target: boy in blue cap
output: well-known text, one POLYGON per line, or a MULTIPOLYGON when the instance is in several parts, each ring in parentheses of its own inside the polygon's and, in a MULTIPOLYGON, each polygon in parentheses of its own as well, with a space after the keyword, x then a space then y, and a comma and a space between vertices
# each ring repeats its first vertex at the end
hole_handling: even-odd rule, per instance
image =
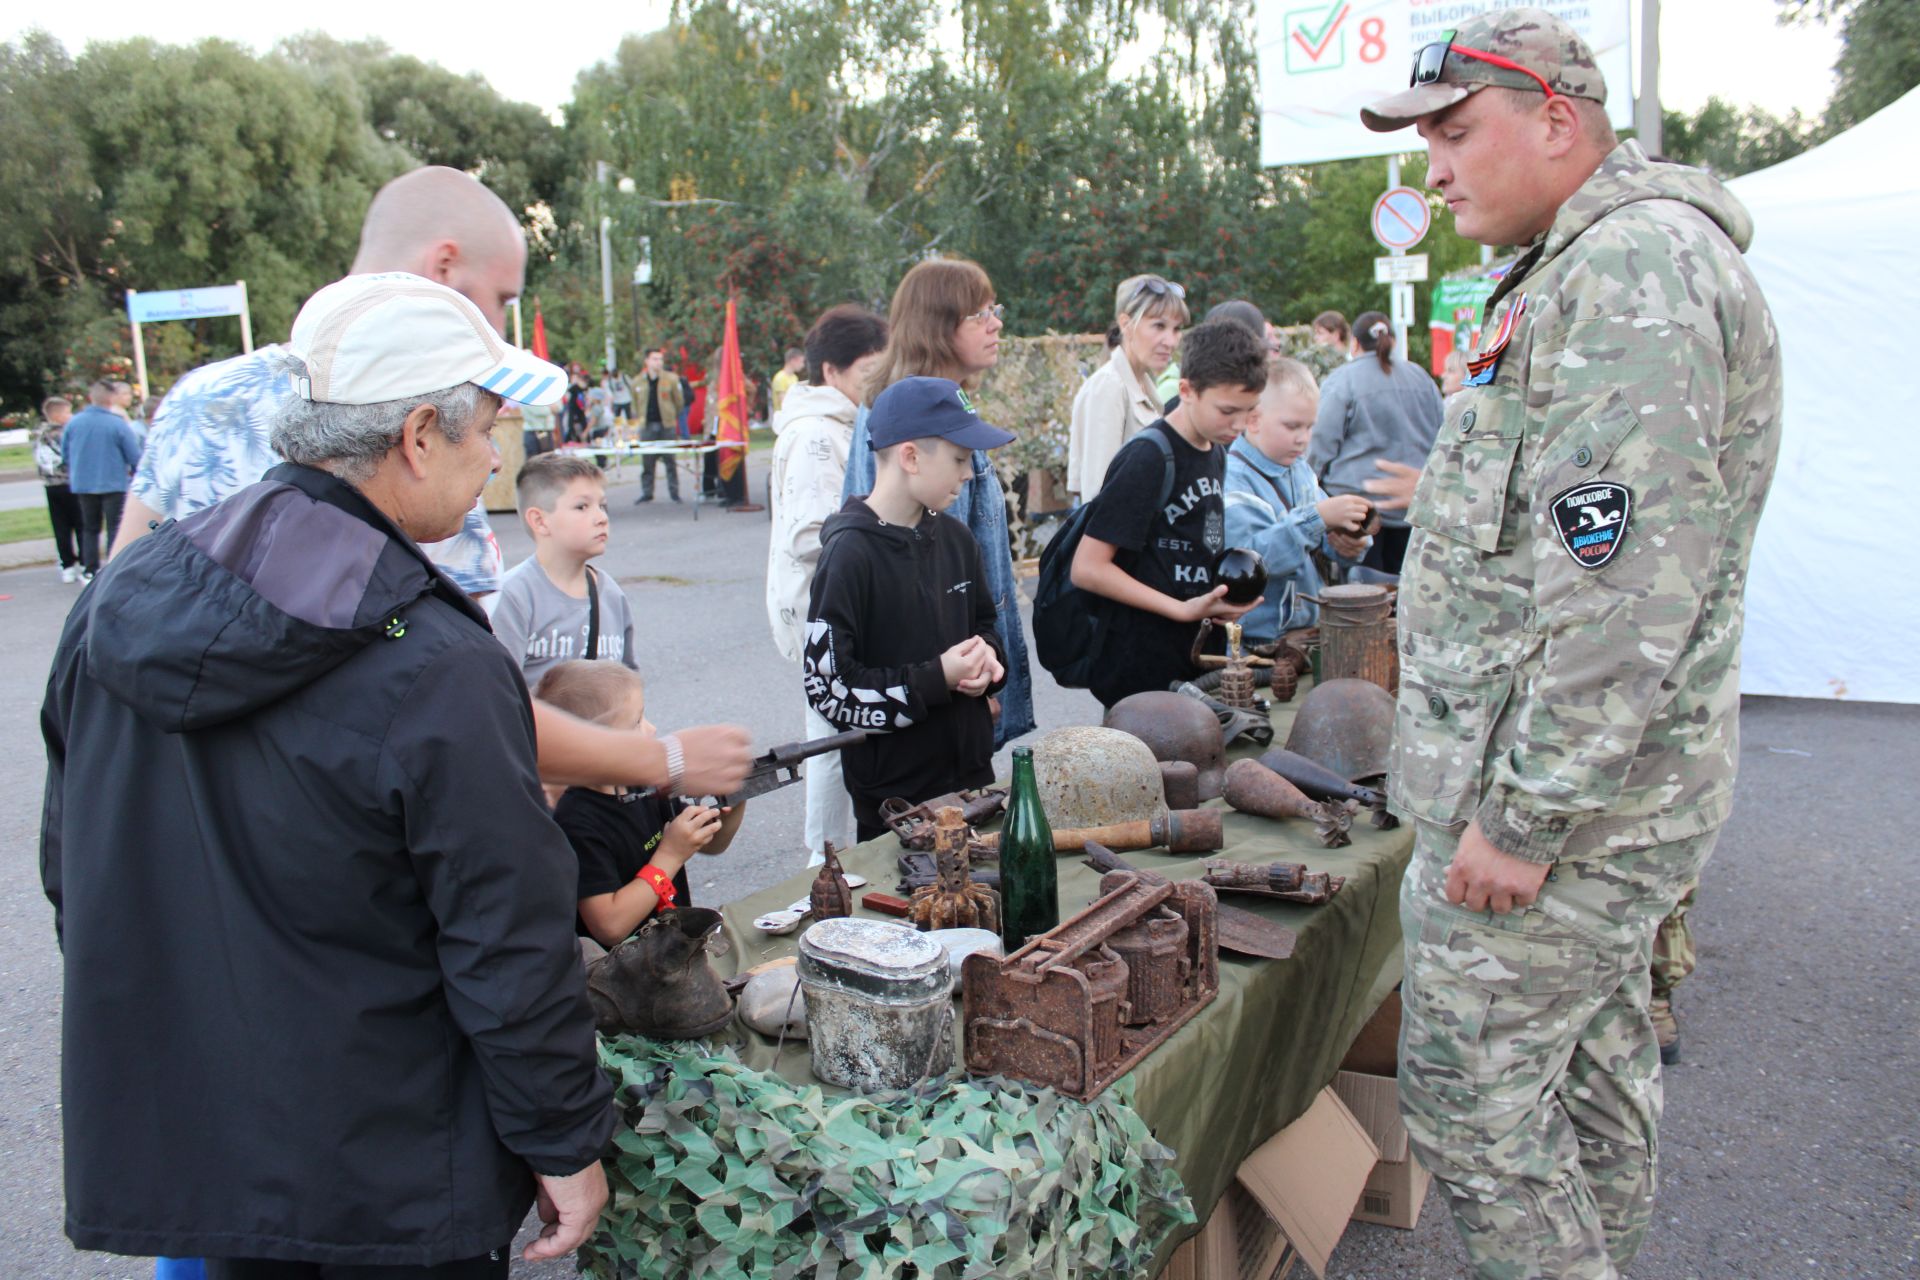
POLYGON ((987 698, 1005 683, 1004 655, 994 629, 995 609, 984 579, 979 547, 966 525, 942 514, 972 475, 971 452, 1009 444, 1014 435, 981 422, 956 381, 912 376, 890 385, 872 405, 867 425, 876 462, 875 488, 864 498, 852 498, 822 526, 822 553, 812 586, 802 672, 806 694, 816 712, 840 729, 865 729, 876 736, 840 754, 861 841, 885 833, 878 806, 892 796, 916 803, 956 789, 992 782, 993 725, 987 698))

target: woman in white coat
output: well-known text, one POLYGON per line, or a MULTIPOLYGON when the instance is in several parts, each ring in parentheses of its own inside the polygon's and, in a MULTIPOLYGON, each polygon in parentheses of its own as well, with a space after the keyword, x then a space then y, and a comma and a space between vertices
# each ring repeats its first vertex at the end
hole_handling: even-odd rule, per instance
POLYGON ((1086 502, 1098 494, 1111 461, 1130 437, 1162 416, 1162 403, 1154 382, 1168 366, 1178 348, 1181 330, 1190 318, 1183 287, 1152 274, 1129 277, 1117 288, 1115 313, 1120 337, 1107 362, 1090 375, 1075 397, 1072 412, 1066 489, 1086 502))
MULTIPOLYGON (((884 355, 889 334, 886 320, 858 306, 832 307, 819 318, 805 339, 806 381, 789 389, 774 425, 777 436, 771 470, 772 534, 768 559, 766 604, 776 646, 786 660, 798 664, 802 659, 810 588, 821 550, 820 530, 825 520, 839 509, 858 403, 869 375, 884 355)), ((837 850, 854 845, 856 824, 836 753, 811 759, 804 772, 806 795, 805 841, 811 865, 823 861, 824 844, 831 841, 837 850)), ((839 731, 807 706, 802 695, 807 739, 828 736, 839 731)))

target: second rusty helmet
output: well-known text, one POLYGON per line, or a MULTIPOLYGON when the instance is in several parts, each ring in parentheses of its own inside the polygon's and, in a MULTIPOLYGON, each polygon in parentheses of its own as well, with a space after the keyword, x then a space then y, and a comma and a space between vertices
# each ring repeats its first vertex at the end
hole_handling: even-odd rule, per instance
POLYGON ((1143 740, 1158 761, 1186 761, 1193 764, 1199 772, 1199 795, 1202 800, 1215 798, 1223 794, 1225 761, 1224 736, 1217 716, 1201 702, 1176 692, 1152 691, 1131 695, 1115 703, 1102 722, 1109 728, 1121 730, 1143 740))
POLYGON ((1301 702, 1284 747, 1325 767, 1351 782, 1387 773, 1394 723, 1395 699, 1373 681, 1341 677, 1315 685, 1301 702))

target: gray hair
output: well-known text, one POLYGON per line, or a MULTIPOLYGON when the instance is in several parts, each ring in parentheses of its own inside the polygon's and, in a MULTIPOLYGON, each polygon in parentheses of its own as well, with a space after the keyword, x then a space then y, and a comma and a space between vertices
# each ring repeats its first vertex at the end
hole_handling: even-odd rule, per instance
MULTIPOLYGON (((435 408, 439 428, 450 443, 459 444, 486 402, 499 403, 499 397, 469 382, 446 389, 395 400, 365 404, 346 404, 312 401, 296 396, 289 401, 271 428, 271 445, 285 460, 327 471, 356 487, 371 479, 381 460, 400 442, 406 416, 422 404, 435 408)), ((289 378, 308 374, 304 362, 288 353, 273 376, 289 378)))

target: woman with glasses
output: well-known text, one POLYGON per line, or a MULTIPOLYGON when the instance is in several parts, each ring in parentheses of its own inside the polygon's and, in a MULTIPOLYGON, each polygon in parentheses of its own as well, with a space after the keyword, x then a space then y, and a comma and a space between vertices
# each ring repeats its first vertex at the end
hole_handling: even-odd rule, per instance
POLYGON ((1163 399, 1155 384, 1177 353, 1181 330, 1190 317, 1182 286, 1148 273, 1124 280, 1116 290, 1115 310, 1119 339, 1107 362, 1090 375, 1075 397, 1072 413, 1066 488, 1085 502, 1098 494, 1112 459, 1133 435, 1163 416, 1163 399))
MULTIPOLYGON (((883 389, 906 377, 929 376, 951 379, 970 391, 998 361, 1004 311, 983 268, 960 257, 922 261, 908 272, 895 291, 888 316, 889 341, 885 356, 866 387, 865 401, 856 417, 842 501, 871 493, 876 467, 867 428, 868 405, 883 389)), ((997 610, 996 631, 1005 655, 1006 684, 998 696, 995 748, 1034 729, 1028 654, 1017 606, 1004 491, 988 453, 973 452, 973 476, 947 512, 966 523, 979 543, 986 580, 997 610)))

